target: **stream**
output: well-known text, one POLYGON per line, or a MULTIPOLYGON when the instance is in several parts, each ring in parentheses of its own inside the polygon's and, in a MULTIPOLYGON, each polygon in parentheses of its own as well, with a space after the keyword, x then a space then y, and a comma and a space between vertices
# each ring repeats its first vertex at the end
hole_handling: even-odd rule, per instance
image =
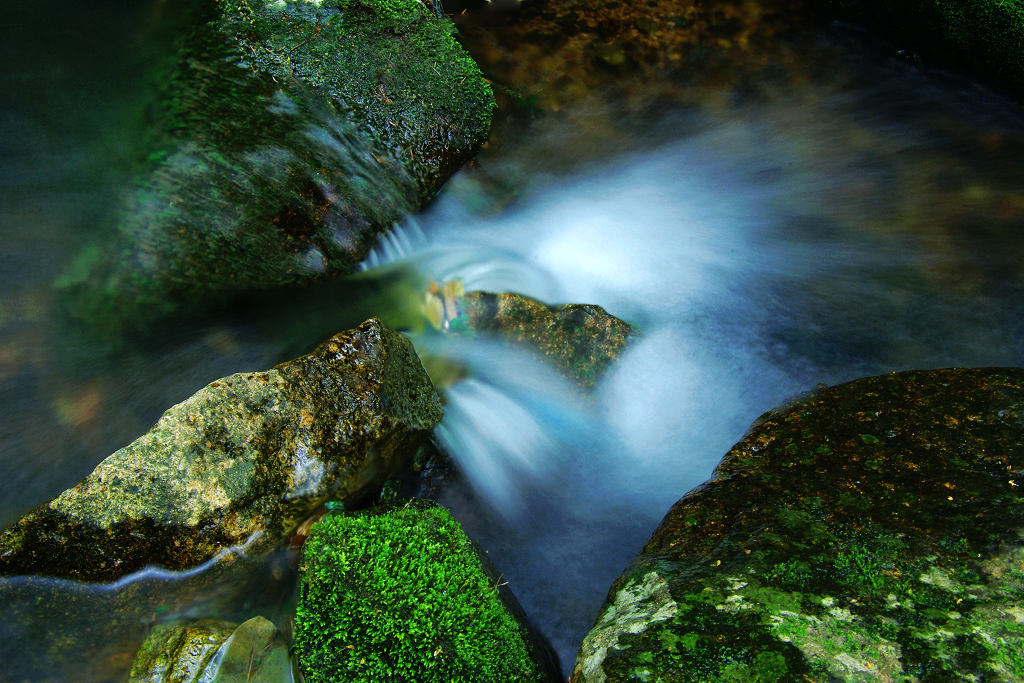
MULTIPOLYGON (((588 397, 530 357, 491 341, 430 335, 413 338, 420 352, 450 358, 470 367, 471 378, 447 388, 446 416, 435 437, 465 474, 443 484, 436 494, 488 552, 536 625, 551 639, 566 673, 613 580, 637 553, 672 503, 703 480, 758 415, 817 386, 905 369, 959 366, 1021 366, 1024 355, 1024 119, 1018 106, 984 88, 941 71, 921 71, 889 46, 844 26, 797 46, 809 66, 826 59, 841 68, 811 69, 754 97, 733 97, 711 88, 695 106, 619 112, 613 98, 582 98, 574 108, 496 122, 491 142, 474 163, 453 177, 426 211, 399 224, 368 260, 367 276, 400 262, 438 283, 458 278, 468 290, 513 291, 553 303, 594 303, 636 326, 639 335, 588 397)), ((49 6, 4 9, 6 23, 23 29, 1 48, 9 66, 0 78, 0 280, 0 522, 4 525, 78 481, 104 457, 146 431, 164 410, 219 376, 271 366, 291 347, 232 317, 209 319, 111 358, 62 333, 51 284, 104 223, 135 148, 143 142, 137 87, 148 58, 136 26, 159 22, 158 3, 127 8, 108 0, 86 10, 49 6)), ((1 680, 123 680, 136 647, 154 623, 177 616, 288 619, 294 580, 287 557, 252 562, 235 580, 211 586, 195 576, 171 577, 155 572, 104 588, 25 577, 0 581, 5 623, 0 629, 1 680), (138 610, 118 615, 111 593, 131 597, 138 610)), ((325 317, 338 307, 324 301, 325 317)))

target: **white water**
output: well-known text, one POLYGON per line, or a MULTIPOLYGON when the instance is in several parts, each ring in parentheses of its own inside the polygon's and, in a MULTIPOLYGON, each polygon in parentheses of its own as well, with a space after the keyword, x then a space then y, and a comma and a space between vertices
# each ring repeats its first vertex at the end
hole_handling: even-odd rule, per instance
MULTIPOLYGON (((902 369, 959 365, 1013 365, 1021 362, 1019 281, 955 287, 956 273, 971 266, 937 224, 942 191, 929 179, 937 170, 926 165, 906 171, 896 186, 891 168, 914 156, 929 158, 943 141, 918 124, 857 113, 871 91, 821 99, 810 112, 783 103, 736 115, 692 136, 666 141, 656 149, 531 186, 514 205, 495 216, 479 217, 463 203, 465 177, 460 176, 413 230, 398 229, 374 259, 406 258, 434 280, 462 279, 467 290, 514 291, 552 303, 593 303, 638 326, 640 334, 590 397, 583 398, 508 349, 466 341, 446 352, 471 366, 474 378, 452 387, 439 436, 468 477, 468 488, 452 487, 441 498, 491 554, 530 614, 553 641, 567 669, 611 582, 642 545, 672 503, 709 476, 714 466, 759 414, 817 385, 902 369), (848 123, 868 130, 879 159, 867 160, 837 134, 848 123), (910 196, 918 186, 930 197, 910 196)), ((1000 263, 1021 248, 1015 237, 996 231, 982 240, 961 236, 984 260, 1000 263)), ((1024 141, 1024 126, 1012 130, 1013 140, 1024 141)))

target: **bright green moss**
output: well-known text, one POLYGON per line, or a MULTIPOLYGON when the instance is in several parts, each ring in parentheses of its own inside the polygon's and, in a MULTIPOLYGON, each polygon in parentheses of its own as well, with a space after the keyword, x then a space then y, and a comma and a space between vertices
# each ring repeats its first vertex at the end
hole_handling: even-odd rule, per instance
POLYGON ((346 681, 444 681, 530 681, 541 680, 519 626, 501 602, 494 582, 485 574, 470 540, 445 509, 404 507, 381 515, 329 516, 316 525, 305 547, 295 630, 295 652, 308 683, 346 681))

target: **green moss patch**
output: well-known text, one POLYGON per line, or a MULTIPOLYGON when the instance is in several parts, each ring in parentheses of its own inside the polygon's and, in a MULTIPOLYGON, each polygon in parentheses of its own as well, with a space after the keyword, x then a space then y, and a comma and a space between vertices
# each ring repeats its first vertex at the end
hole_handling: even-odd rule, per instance
POLYGON ((616 583, 596 627, 583 643, 574 681, 797 680, 831 681, 1020 680, 1024 677, 1024 498, 1019 493, 1024 462, 1024 369, 960 369, 899 373, 821 389, 783 409, 766 414, 724 458, 712 480, 677 502, 631 567, 616 583), (661 599, 639 603, 626 623, 619 607, 644 577, 659 576, 661 599))
POLYGON ((473 545, 456 521, 443 508, 411 506, 376 515, 328 516, 315 526, 304 549, 294 648, 306 680, 312 683, 334 681, 542 681, 521 628, 502 603, 496 583, 484 572, 473 545))

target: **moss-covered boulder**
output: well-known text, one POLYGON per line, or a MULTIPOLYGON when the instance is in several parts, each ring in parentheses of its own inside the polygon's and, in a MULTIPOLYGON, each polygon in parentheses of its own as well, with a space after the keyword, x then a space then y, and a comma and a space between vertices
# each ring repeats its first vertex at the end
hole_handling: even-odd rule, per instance
POLYGON ((308 683, 399 681, 450 683, 476 681, 561 681, 553 656, 530 638, 527 627, 513 616, 517 610, 504 602, 501 594, 507 591, 499 575, 488 572, 471 540, 445 509, 416 500, 404 506, 361 515, 329 515, 316 524, 304 547, 295 628, 294 652, 308 683))
POLYGON ((137 654, 129 676, 130 683, 175 683, 207 680, 211 683, 246 683, 250 681, 269 683, 290 683, 292 676, 287 644, 270 621, 262 617, 253 617, 240 625, 216 620, 201 620, 193 622, 174 621, 158 625, 150 632, 137 654))
POLYGON ((80 483, 22 518, 0 535, 0 574, 42 574, 86 580, 111 580, 152 563, 173 569, 193 568, 229 549, 248 543, 251 551, 278 544, 330 496, 355 504, 372 494, 386 478, 406 466, 420 443, 441 417, 440 401, 409 341, 373 320, 333 337, 307 355, 265 372, 240 373, 214 382, 166 412, 152 430, 106 459, 80 483))
POLYGON ((533 349, 559 370, 585 387, 591 388, 625 348, 634 331, 626 322, 608 313, 600 305, 574 304, 551 306, 531 298, 513 293, 470 292, 458 299, 458 317, 448 321, 450 329, 497 337, 533 349))
POLYGON ((969 73, 1002 89, 1020 99, 1024 90, 1024 0, 959 0, 955 2, 939 0, 805 0, 810 7, 829 16, 864 25, 894 41, 902 49, 919 52, 925 64, 935 64, 969 73))
POLYGON ((59 281, 70 314, 111 335, 148 329, 155 321, 250 293, 352 271, 371 245, 377 231, 424 204, 452 172, 471 157, 486 138, 493 104, 492 92, 474 63, 454 40, 452 23, 431 13, 420 0, 192 0, 169 11, 189 15, 176 52, 153 78, 166 84, 149 105, 147 156, 113 216, 114 241, 88 248, 59 281))
POLYGON ((723 459, 712 479, 676 502, 638 557, 616 581, 594 627, 581 646, 573 681, 762 681, 1023 680, 1024 671, 1024 369, 959 369, 899 373, 821 389, 789 406, 765 415, 723 459))

